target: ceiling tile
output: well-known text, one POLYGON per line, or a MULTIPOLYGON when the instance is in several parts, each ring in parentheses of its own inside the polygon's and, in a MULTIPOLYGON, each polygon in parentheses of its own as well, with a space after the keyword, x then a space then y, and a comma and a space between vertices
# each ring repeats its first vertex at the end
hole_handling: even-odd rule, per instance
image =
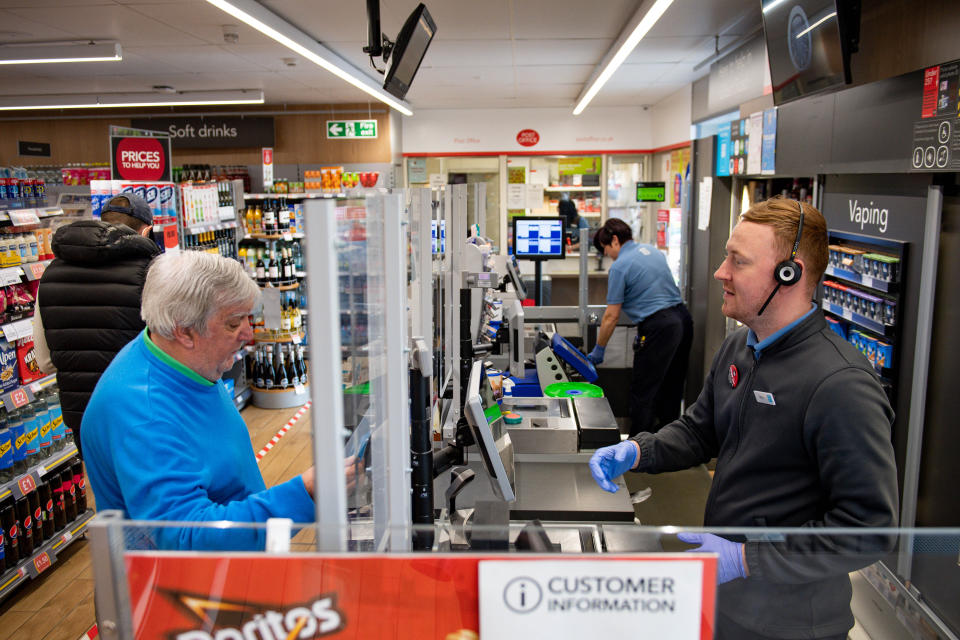
MULTIPOLYGON (((24 8, 12 10, 14 14, 24 19, 44 23, 79 38, 114 39, 124 44, 154 45, 180 45, 203 44, 198 39, 176 28, 172 28, 138 12, 118 5, 106 6, 97 5, 88 7, 60 7, 56 9, 32 8, 24 8)), ((181 20, 188 21, 190 16, 184 16, 181 20)))

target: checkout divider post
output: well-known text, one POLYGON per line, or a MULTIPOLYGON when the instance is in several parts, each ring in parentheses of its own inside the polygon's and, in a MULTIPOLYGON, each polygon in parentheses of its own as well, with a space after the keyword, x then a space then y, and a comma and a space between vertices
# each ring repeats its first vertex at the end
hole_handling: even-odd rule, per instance
POLYGON ((311 366, 312 436, 315 471, 315 487, 323 489, 315 492, 316 521, 328 525, 317 529, 317 551, 347 551, 346 518, 347 514, 346 485, 343 471, 344 447, 344 420, 342 387, 340 321, 336 202, 328 199, 308 199, 304 204, 306 285, 309 300, 327 302, 312 305, 307 320, 311 346, 311 366))

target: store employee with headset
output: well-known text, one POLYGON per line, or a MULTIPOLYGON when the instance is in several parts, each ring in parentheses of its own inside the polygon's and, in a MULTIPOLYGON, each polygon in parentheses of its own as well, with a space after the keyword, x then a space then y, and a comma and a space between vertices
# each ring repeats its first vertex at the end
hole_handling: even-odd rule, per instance
POLYGON ((755 204, 744 214, 727 242, 727 256, 713 276, 723 285, 723 314, 747 326, 729 335, 715 356, 699 398, 684 415, 655 434, 641 433, 619 444, 597 450, 590 462, 591 473, 602 488, 615 493, 614 479, 629 470, 651 473, 684 469, 718 458, 704 517, 704 527, 810 527, 810 535, 758 541, 752 537, 680 534, 680 540, 701 545, 692 550, 718 553, 717 640, 767 638, 845 639, 853 623, 848 572, 870 564, 894 544, 891 536, 834 536, 815 533, 824 527, 892 527, 897 525, 898 488, 891 434, 893 412, 872 368, 861 353, 828 328, 822 313, 811 300, 827 264, 826 220, 813 206, 776 198, 755 204))

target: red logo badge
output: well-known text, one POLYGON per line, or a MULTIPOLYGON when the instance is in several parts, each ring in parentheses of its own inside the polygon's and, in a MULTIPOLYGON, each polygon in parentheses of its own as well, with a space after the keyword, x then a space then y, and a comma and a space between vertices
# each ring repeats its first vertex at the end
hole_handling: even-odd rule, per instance
POLYGON ((119 142, 116 152, 115 165, 121 178, 125 180, 159 180, 163 178, 166 161, 163 147, 159 140, 152 138, 125 138, 119 142))
POLYGON ((518 143, 523 146, 530 147, 536 145, 540 139, 538 132, 532 129, 524 129, 519 132, 516 138, 518 143))
POLYGON ((728 380, 730 384, 731 388, 736 388, 738 384, 739 380, 739 373, 735 364, 730 364, 728 371, 728 380))

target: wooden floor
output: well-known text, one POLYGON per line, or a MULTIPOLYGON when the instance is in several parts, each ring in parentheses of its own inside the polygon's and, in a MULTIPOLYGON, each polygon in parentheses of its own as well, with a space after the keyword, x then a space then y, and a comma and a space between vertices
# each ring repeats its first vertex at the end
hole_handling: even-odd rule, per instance
MULTIPOLYGON (((95 622, 94 603, 94 584, 88 539, 84 538, 75 541, 58 556, 54 566, 39 578, 25 583, 11 596, 0 605, 0 640, 77 640, 85 635, 95 622)), ((307 410, 294 425, 259 462, 266 486, 273 486, 305 471, 312 463, 310 428, 311 411, 307 410)), ((250 406, 241 413, 248 426, 254 453, 260 451, 293 416, 299 408, 283 410, 264 410, 250 406)), ((94 501, 88 485, 88 500, 94 501)))

